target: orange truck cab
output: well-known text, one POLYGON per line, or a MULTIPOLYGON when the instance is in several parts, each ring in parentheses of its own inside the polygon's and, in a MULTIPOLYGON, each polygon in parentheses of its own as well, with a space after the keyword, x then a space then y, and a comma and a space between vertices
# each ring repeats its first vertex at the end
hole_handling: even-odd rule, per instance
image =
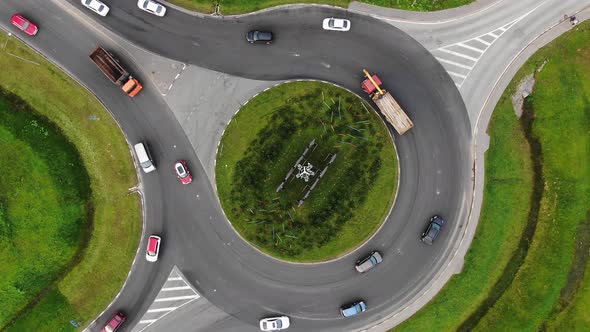
POLYGON ((142 86, 137 79, 134 78, 130 76, 128 80, 122 87, 122 89, 128 96, 133 97, 142 90, 142 86))

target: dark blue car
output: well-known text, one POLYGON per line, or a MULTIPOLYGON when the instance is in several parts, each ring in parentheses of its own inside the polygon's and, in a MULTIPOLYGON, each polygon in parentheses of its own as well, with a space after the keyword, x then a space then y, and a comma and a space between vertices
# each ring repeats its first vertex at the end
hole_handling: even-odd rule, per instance
POLYGON ((427 244, 432 244, 433 242, 440 232, 444 224, 444 220, 440 216, 436 215, 431 218, 429 225, 422 234, 421 238, 422 242, 426 243, 427 244))

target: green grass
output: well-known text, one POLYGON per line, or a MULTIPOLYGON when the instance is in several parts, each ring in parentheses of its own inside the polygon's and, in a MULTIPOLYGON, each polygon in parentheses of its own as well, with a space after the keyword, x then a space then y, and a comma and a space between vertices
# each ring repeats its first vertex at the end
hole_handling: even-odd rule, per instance
MULTIPOLYGON (((290 4, 299 4, 303 3, 310 4, 325 4, 347 8, 351 1, 349 0, 218 0, 168 0, 172 3, 183 7, 192 10, 209 14, 214 12, 215 3, 220 3, 220 12, 225 15, 248 13, 276 6, 290 4)), ((468 4, 475 0, 364 0, 363 2, 379 6, 393 8, 418 11, 433 11, 447 9, 457 7, 468 4)))
MULTIPOLYGON (((47 331, 76 329, 68 323, 71 318, 82 323, 81 327, 90 322, 110 302, 121 286, 125 279, 138 244, 141 227, 141 213, 137 195, 128 195, 128 189, 136 184, 137 180, 128 147, 117 125, 93 96, 57 68, 13 38, 8 38, 3 33, 0 37, 0 46, 7 46, 0 50, 0 87, 19 96, 33 109, 59 127, 63 135, 76 147, 90 178, 91 204, 88 208, 93 211, 91 235, 81 256, 66 263, 73 264, 61 280, 48 282, 49 290, 45 296, 10 327, 8 331, 39 330, 28 327, 36 326, 47 331), (92 116, 99 117, 95 122, 88 119, 92 116)), ((0 220, 6 221, 7 215, 5 208, 1 208, 0 220)), ((43 195, 38 195, 33 199, 49 199, 50 191, 43 195)), ((21 296, 20 292, 12 292, 9 296, 21 296)), ((26 283, 28 276, 21 275, 21 279, 26 283)), ((48 201, 47 208, 57 206, 48 201)), ((23 153, 23 159, 31 155, 23 153)))
POLYGON ((374 232, 389 211, 397 180, 397 162, 394 149, 385 127, 377 115, 365 109, 358 98, 339 88, 321 83, 309 82, 297 82, 282 85, 259 95, 244 106, 228 126, 221 141, 216 168, 217 187, 224 210, 240 234, 266 252, 285 259, 300 261, 314 261, 332 258, 352 249, 374 232), (316 139, 318 146, 306 157, 319 167, 328 153, 337 153, 337 157, 302 207, 297 207, 296 203, 306 191, 304 182, 294 179, 285 185, 285 189, 278 194, 274 191, 312 139, 316 139), (330 112, 322 100, 333 106, 330 112), (342 111, 338 113, 339 99, 342 111), (350 123, 357 129, 350 129, 350 123), (347 175, 352 171, 354 176, 347 175))
MULTIPOLYGON (((588 217, 590 192, 590 96, 590 25, 585 24, 576 31, 569 32, 536 54, 532 61, 548 60, 543 70, 536 74, 537 84, 531 99, 531 106, 535 113, 533 132, 541 144, 543 163, 544 191, 536 231, 525 261, 516 275, 510 287, 477 326, 478 330, 500 329, 505 330, 536 330, 550 317, 553 310, 559 303, 561 291, 568 286, 568 275, 571 269, 588 262, 574 262, 574 254, 580 235, 580 226, 588 217)), ((586 311, 581 318, 587 322, 589 315, 586 311)), ((589 325, 581 325, 576 328, 588 329, 589 325)))
POLYGON ((410 331, 456 330, 484 304, 492 298, 497 299, 476 318, 474 330, 493 331, 530 331, 542 328, 557 331, 581 331, 590 329, 590 316, 587 309, 590 304, 590 277, 588 273, 588 241, 590 235, 588 202, 590 197, 590 80, 590 47, 589 24, 583 24, 575 31, 569 32, 538 52, 524 65, 508 87, 494 111, 488 132, 491 137, 490 148, 486 155, 486 171, 483 208, 476 236, 467 255, 463 272, 453 277, 441 292, 424 308, 396 329, 410 331), (534 157, 541 162, 542 188, 539 213, 531 243, 527 246, 518 243, 525 229, 533 192, 531 153, 522 127, 514 114, 511 102, 517 83, 530 73, 535 73, 537 82, 535 92, 526 104, 535 114, 532 124, 532 134, 540 144, 542 154, 534 157), (513 255, 524 248, 528 249, 512 274, 514 267, 513 255), (541 72, 535 70, 548 60, 541 72))
POLYGON ((87 218, 86 208, 90 202, 90 191, 87 174, 73 145, 66 140, 54 126, 28 109, 13 96, 8 97, 0 91, 0 184, 0 198, 2 213, 0 235, 0 257, 4 258, 0 270, 3 279, 0 285, 0 305, 4 310, 0 311, 0 326, 7 324, 21 308, 25 306, 48 285, 57 279, 62 271, 74 257, 79 247, 83 246, 85 231, 91 223, 87 218))

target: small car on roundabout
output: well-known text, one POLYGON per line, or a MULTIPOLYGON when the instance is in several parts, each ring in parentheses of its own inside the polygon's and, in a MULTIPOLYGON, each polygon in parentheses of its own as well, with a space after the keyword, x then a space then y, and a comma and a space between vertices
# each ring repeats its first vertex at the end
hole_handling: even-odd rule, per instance
POLYGON ((139 8, 149 13, 157 16, 162 17, 165 15, 166 11, 166 7, 155 1, 151 0, 138 0, 137 4, 138 8, 139 8))
POLYGON ((333 18, 327 18, 323 20, 322 26, 324 30, 339 31, 349 31, 351 26, 351 22, 347 19, 343 19, 335 18, 331 17, 333 18))
POLYGON ((104 17, 105 16, 109 13, 110 8, 99 0, 81 0, 82 5, 93 11, 99 15, 104 17))
POLYGON ((252 44, 263 43, 268 45, 272 43, 273 41, 273 33, 269 31, 264 31, 252 30, 247 33, 246 36, 247 41, 252 44))
POLYGON ((36 35, 38 31, 38 27, 26 18, 20 14, 17 13, 12 16, 10 20, 12 24, 25 33, 30 36, 34 36, 36 35))
POLYGON ((364 301, 358 301, 344 306, 340 307, 340 312, 342 316, 342 317, 346 317, 346 318, 355 316, 363 312, 365 312, 367 307, 364 301))
POLYGON ((185 185, 191 183, 192 181, 192 176, 189 171, 185 160, 180 160, 175 163, 174 167, 175 173, 180 182, 185 185))
POLYGON ((263 331, 277 331, 287 329, 290 325, 290 321, 289 317, 285 316, 281 316, 277 317, 273 317, 265 318, 260 320, 260 330, 263 331))
POLYGON ((156 262, 158 259, 161 242, 161 237, 155 235, 151 235, 148 240, 148 242, 146 252, 146 260, 150 262, 156 262))
POLYGON ((113 332, 118 330, 123 324, 126 319, 126 316, 121 312, 116 312, 114 316, 109 321, 101 330, 101 332, 113 332))
POLYGON ((431 245, 436 238, 442 229, 442 225, 443 226, 445 222, 443 218, 437 215, 434 215, 430 220, 430 222, 426 229, 422 234, 421 237, 421 242, 431 245))

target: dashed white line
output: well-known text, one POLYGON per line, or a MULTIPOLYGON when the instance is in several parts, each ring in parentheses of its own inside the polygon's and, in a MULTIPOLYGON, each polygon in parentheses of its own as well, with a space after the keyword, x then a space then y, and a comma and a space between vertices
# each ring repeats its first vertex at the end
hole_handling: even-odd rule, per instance
POLYGON ((138 323, 141 324, 150 324, 158 320, 156 319, 152 319, 148 320, 142 320, 138 323))
POLYGON ((488 35, 492 36, 493 38, 497 38, 500 36, 493 33, 494 32, 489 32, 488 35))
POLYGON ((439 61, 453 65, 458 67, 463 68, 470 70, 474 67, 467 66, 453 61, 448 60, 438 57, 435 58, 439 60, 439 61))

